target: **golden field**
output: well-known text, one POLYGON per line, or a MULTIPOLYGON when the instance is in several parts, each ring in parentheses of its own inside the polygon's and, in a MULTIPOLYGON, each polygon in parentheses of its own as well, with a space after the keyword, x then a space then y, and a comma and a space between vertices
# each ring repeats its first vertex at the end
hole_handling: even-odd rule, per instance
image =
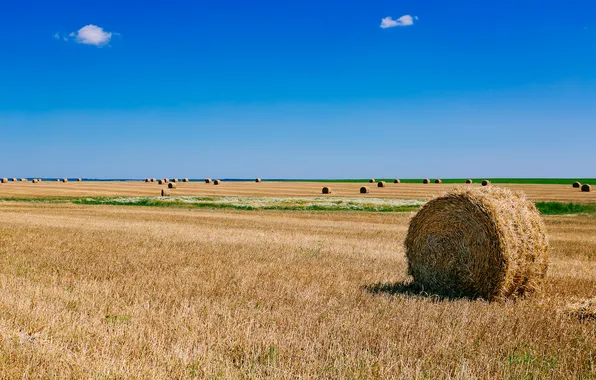
MULTIPOLYGON (((408 378, 596 378, 596 321, 568 315, 567 304, 596 296, 596 216, 590 215, 544 217, 551 243, 550 264, 543 292, 528 299, 498 303, 462 299, 448 300, 409 293, 403 245, 411 213, 272 211, 247 211, 176 208, 52 204, 0 201, 0 374, 5 378, 408 378)), ((163 185, 139 183, 46 183, 0 184, 0 196, 156 195, 163 185)), ((196 183, 179 183, 175 195, 317 196, 323 183, 225 183, 219 186, 196 183)), ((595 202, 594 193, 583 194, 564 185, 520 185, 532 199, 595 202)), ((389 185, 384 189, 371 188, 371 197, 426 198, 454 185, 389 185)), ((362 184, 330 184, 336 196, 353 196, 362 184)))
MULTIPOLYGON (((171 190, 172 195, 189 196, 193 195, 202 196, 265 196, 288 197, 306 197, 319 196, 323 187, 328 185, 332 190, 332 197, 363 197, 386 198, 415 199, 427 200, 452 188, 457 185, 451 184, 399 184, 387 183, 386 188, 378 188, 376 184, 349 183, 299 182, 223 182, 219 185, 208 184, 201 182, 177 183, 177 188, 171 190), (370 190, 370 194, 359 194, 359 188, 366 185, 370 190)), ((0 197, 35 197, 58 196, 70 197, 87 196, 160 196, 160 190, 168 186, 155 183, 133 182, 72 182, 64 183, 52 181, 46 181, 35 184, 28 182, 11 182, 4 184, 0 184, 0 197)), ((568 185, 514 184, 500 185, 515 190, 523 190, 531 201, 551 201, 589 203, 596 203, 596 191, 585 193, 568 185)), ((457 186, 480 186, 480 184, 467 185, 461 184, 457 186)))

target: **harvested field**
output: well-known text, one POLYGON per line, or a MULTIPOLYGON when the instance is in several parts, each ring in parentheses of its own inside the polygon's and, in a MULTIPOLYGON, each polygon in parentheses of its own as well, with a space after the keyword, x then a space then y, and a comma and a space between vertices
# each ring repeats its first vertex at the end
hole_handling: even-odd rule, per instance
MULTIPOLYGON (((596 297, 596 219, 595 215, 544 217, 551 245, 550 264, 543 292, 521 301, 491 303, 461 299, 445 300, 410 292, 403 246, 411 213, 308 212, 207 210, 115 206, 0 202, 0 359, 0 373, 7 378, 53 377, 114 378, 228 378, 232 377, 339 378, 594 378, 596 374, 596 321, 570 313, 568 305, 596 297)), ((99 185, 82 183, 71 190, 137 192, 144 187, 155 193, 160 187, 143 184, 99 185)), ((43 182, 28 191, 57 191, 43 182)), ((238 191, 250 185, 228 183, 225 191, 238 191)), ((334 183, 334 192, 358 194, 334 183)))
MULTIPOLYGON (((284 182, 273 182, 265 181, 258 184, 252 182, 226 182, 224 186, 215 186, 200 182, 180 183, 175 195, 186 196, 255 196, 294 197, 310 197, 320 195, 322 187, 332 187, 333 195, 339 197, 349 197, 358 196, 361 183, 284 182)), ((62 183, 44 181, 34 187, 29 183, 11 182, 0 187, 0 197, 33 197, 66 196, 74 197, 83 196, 153 196, 159 187, 155 184, 147 184, 143 182, 100 182, 62 183)), ((596 192, 583 192, 568 185, 557 185, 511 184, 509 185, 495 185, 509 188, 515 190, 523 190, 531 201, 552 201, 588 203, 596 203, 596 192)), ((383 188, 371 187, 370 195, 374 197, 427 200, 456 186, 452 184, 434 184, 430 186, 419 184, 404 183, 398 184, 389 183, 383 188)), ((466 186, 480 186, 479 183, 466 186)))

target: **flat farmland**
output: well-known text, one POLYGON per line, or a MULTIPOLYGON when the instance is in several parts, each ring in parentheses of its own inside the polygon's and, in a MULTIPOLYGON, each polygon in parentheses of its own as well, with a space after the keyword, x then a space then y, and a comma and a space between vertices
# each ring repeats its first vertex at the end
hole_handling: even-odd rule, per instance
MULTIPOLYGON (((544 291, 528 299, 493 304, 478 300, 445 300, 409 292, 403 244, 411 213, 272 211, 250 211, 33 203, 0 201, 0 374, 6 378, 396 378, 590 378, 596 377, 596 320, 569 314, 568 304, 596 297, 596 219, 595 215, 545 216, 551 247, 549 268, 544 291)), ((40 195, 103 192, 154 193, 157 184, 82 184, 3 185, 1 191, 33 189, 40 195)), ((291 184, 225 184, 220 187, 181 184, 180 191, 281 192, 299 195, 321 186, 305 184, 293 191, 291 184)), ((339 187, 347 193, 357 186, 339 187)))
MULTIPOLYGON (((171 190, 172 195, 179 196, 253 196, 276 197, 307 197, 320 196, 322 188, 326 186, 332 188, 332 197, 362 197, 412 199, 427 200, 456 186, 481 186, 477 184, 470 185, 438 184, 399 184, 387 183, 385 188, 380 188, 375 184, 307 182, 223 182, 219 185, 208 184, 201 182, 177 183, 177 188, 171 190), (370 190, 370 194, 359 194, 359 188, 366 185, 370 190)), ((0 197, 71 197, 92 196, 96 197, 109 196, 159 196, 162 189, 168 186, 155 183, 133 182, 72 182, 64 183, 44 181, 40 183, 20 182, 0 184, 0 197)), ((596 189, 591 192, 583 192, 568 185, 552 184, 499 184, 498 186, 524 191, 530 200, 587 203, 596 203, 596 189)))

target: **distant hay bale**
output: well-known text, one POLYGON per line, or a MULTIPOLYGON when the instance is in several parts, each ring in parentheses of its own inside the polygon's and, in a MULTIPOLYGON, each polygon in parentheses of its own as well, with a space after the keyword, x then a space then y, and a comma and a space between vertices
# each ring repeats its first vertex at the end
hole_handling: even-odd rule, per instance
POLYGON ((220 184, 220 180, 217 179, 213 181, 214 185, 219 185, 220 184))
POLYGON ((369 193, 369 188, 365 186, 364 186, 360 188, 360 193, 363 194, 369 193))
POLYGON ((575 188, 579 188, 581 187, 581 183, 577 181, 573 183, 572 187, 575 188))
POLYGON ((78 182, 82 182, 82 179, 80 178, 77 179, 78 182))
POLYGON ((170 181, 168 178, 164 178, 164 182, 167 183, 171 182, 170 181))
POLYGON ((161 196, 163 197, 170 196, 170 191, 166 189, 162 189, 161 192, 161 196))
POLYGON ((34 179, 33 178, 32 183, 37 184, 39 182, 38 179, 34 179))
POLYGON ((429 184, 430 182, 430 180, 429 179, 425 179, 421 182, 424 184, 429 184))
POLYGON ((442 182, 442 180, 441 179, 437 179, 433 182, 436 184, 441 184, 442 182))
POLYGON ((329 187, 323 187, 322 190, 322 194, 331 194, 331 188, 329 187))
POLYGON ((450 296, 480 297, 490 300, 521 296, 538 290, 546 273, 548 264, 548 243, 544 224, 534 204, 526 199, 525 194, 491 186, 484 188, 456 188, 447 193, 428 202, 411 220, 405 243, 405 249, 409 271, 415 282, 428 291, 450 296))
POLYGON ((161 178, 158 182, 159 185, 161 185, 165 184, 165 181, 162 179, 161 178))
POLYGON ((168 184, 168 188, 171 189, 175 189, 177 188, 177 184, 175 182, 171 182, 168 184))
POLYGON ((255 181, 256 183, 260 183, 261 181, 261 179, 260 178, 256 178, 255 181))
POLYGON ((472 184, 473 182, 473 180, 471 179, 467 179, 466 182, 466 184, 472 184))
POLYGON ((67 177, 66 179, 65 177, 62 181, 63 183, 67 183, 68 181, 67 177))
POLYGON ((211 179, 210 178, 206 178, 205 181, 205 183, 209 184, 210 182, 211 184, 211 179))
POLYGON ((189 179, 188 178, 184 178, 183 181, 184 182, 189 182, 189 179))
POLYGON ((149 183, 150 181, 149 177, 148 179, 147 177, 145 180, 146 183, 149 183))
POLYGON ((25 178, 21 178, 21 182, 27 182, 29 181, 25 178))
POLYGON ((371 178, 369 181, 369 183, 375 183, 376 182, 374 178, 371 178))
POLYGON ((481 183, 482 186, 486 186, 490 185, 490 181, 488 180, 483 180, 481 183))
POLYGON ((588 184, 584 184, 583 186, 582 184, 581 191, 584 192, 590 192, 591 190, 591 186, 588 184))
POLYGON ((155 178, 151 178, 151 180, 150 181, 154 183, 155 181, 156 183, 156 179, 155 178))
POLYGON ((57 182, 61 182, 61 180, 60 179, 56 179, 57 182))
POLYGON ((17 178, 12 178, 12 182, 17 182, 17 178))
POLYGON ((8 178, 2 178, 1 183, 8 183, 8 178))
POLYGON ((178 182, 178 179, 176 178, 174 178, 170 181, 176 183, 178 182))
POLYGON ((400 179, 394 179, 393 183, 396 184, 400 184, 401 183, 400 179))
POLYGON ((379 181, 381 182, 378 182, 377 187, 385 187, 386 185, 387 184, 383 181, 379 181))

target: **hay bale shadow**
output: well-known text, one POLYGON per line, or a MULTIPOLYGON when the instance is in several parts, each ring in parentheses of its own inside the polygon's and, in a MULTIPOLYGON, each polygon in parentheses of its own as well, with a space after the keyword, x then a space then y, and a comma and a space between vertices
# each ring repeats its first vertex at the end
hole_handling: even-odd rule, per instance
POLYGON ((474 299, 464 294, 449 292, 439 292, 435 290, 425 289, 422 285, 415 282, 399 282, 395 283, 377 283, 364 286, 364 290, 374 295, 382 295, 401 296, 414 297, 429 298, 435 301, 446 301, 466 299, 467 300, 471 300, 474 299))

